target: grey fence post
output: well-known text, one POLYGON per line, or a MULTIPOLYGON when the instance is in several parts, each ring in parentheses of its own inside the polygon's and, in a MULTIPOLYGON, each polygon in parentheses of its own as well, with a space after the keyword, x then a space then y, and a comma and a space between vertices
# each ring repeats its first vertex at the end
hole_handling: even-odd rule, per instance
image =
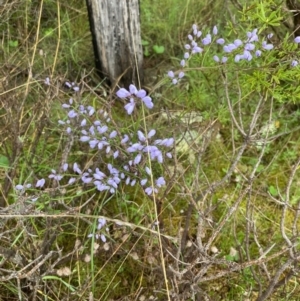
POLYGON ((107 78, 113 87, 118 82, 123 86, 128 87, 129 84, 133 83, 138 86, 143 83, 143 54, 141 41, 139 5, 139 0, 86 0, 93 42, 96 65, 97 71, 107 78))

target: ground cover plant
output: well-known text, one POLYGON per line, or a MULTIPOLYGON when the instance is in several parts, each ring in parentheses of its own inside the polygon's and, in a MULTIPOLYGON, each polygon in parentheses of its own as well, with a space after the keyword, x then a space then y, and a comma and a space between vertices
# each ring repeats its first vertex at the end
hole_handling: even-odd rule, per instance
POLYGON ((275 1, 230 2, 166 1, 164 6, 141 0, 141 11, 143 40, 147 42, 145 69, 148 82, 142 87, 132 85, 111 90, 92 70, 93 58, 85 7, 75 0, 67 4, 56 1, 15 1, 0 5, 2 34, 0 104, 1 231, 0 248, 0 300, 297 300, 299 295, 299 169, 299 37, 295 34, 290 12, 283 3, 275 1))

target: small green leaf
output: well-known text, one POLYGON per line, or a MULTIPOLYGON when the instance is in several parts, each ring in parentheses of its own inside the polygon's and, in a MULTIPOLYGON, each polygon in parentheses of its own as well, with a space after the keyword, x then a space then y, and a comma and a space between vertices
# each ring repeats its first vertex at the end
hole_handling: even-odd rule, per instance
POLYGON ((150 55, 149 50, 150 49, 146 46, 144 49, 144 56, 146 56, 146 57, 150 55))
POLYGON ((142 40, 141 42, 142 46, 148 46, 149 44, 149 42, 145 40, 142 40))
POLYGON ((0 168, 9 168, 9 161, 7 157, 2 155, 0 155, 0 168))
POLYGON ((164 46, 161 46, 155 45, 154 44, 153 49, 156 54, 160 54, 164 53, 165 49, 164 46))
POLYGON ((16 39, 15 41, 11 40, 8 42, 8 43, 10 47, 17 47, 18 46, 18 42, 16 39))
POLYGON ((269 187, 269 191, 271 195, 275 197, 278 196, 278 192, 276 188, 272 185, 270 186, 269 187))

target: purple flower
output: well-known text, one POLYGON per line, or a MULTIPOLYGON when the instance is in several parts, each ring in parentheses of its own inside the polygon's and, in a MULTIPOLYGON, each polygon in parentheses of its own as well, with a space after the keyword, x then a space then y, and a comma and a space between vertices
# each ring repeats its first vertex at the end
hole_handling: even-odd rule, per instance
POLYGON ((250 52, 246 50, 245 50, 243 54, 243 58, 246 60, 251 61, 252 60, 252 56, 250 52))
POLYGON ((213 34, 216 35, 217 35, 218 31, 217 26, 214 26, 213 29, 213 34))
POLYGON ((148 109, 152 109, 154 105, 151 98, 152 97, 146 96, 142 98, 142 101, 148 109))
POLYGON ((173 71, 168 71, 168 73, 167 73, 170 78, 174 78, 174 76, 175 76, 173 71))
POLYGON ((262 42, 262 46, 265 50, 269 50, 273 49, 274 45, 273 47, 273 44, 267 44, 267 42, 265 41, 262 42))
POLYGON ((236 55, 234 60, 236 61, 234 62, 239 62, 241 59, 242 58, 240 54, 238 54, 236 55))
POLYGON ((106 224, 106 220, 103 218, 99 218, 98 220, 98 224, 97 229, 99 230, 106 224))
POLYGON ((294 67, 296 67, 298 65, 298 61, 294 60, 291 62, 291 66, 294 67))
POLYGON ((41 178, 43 179, 38 180, 36 184, 36 188, 42 188, 43 187, 45 183, 45 179, 41 178))
POLYGON ((59 181, 64 177, 62 175, 58 174, 57 173, 55 170, 52 170, 52 172, 48 177, 48 178, 52 178, 57 181, 59 181))
POLYGON ((69 185, 73 184, 76 180, 75 178, 70 178, 68 182, 69 185))
POLYGON ((70 110, 72 111, 69 111, 68 116, 70 118, 74 118, 78 115, 74 110, 70 110))
POLYGON ((216 43, 222 45, 226 42, 225 41, 223 38, 220 38, 216 40, 216 43))
POLYGON ((125 105, 124 107, 127 112, 128 115, 131 115, 135 107, 135 102, 133 98, 130 98, 130 102, 125 105))
POLYGON ((131 93, 124 88, 120 88, 122 89, 119 89, 116 93, 119 98, 126 98, 131 96, 131 93))
POLYGON ((219 62, 220 60, 218 56, 216 55, 214 55, 213 58, 215 62, 219 62))
POLYGON ((223 56, 221 60, 222 63, 226 63, 228 59, 228 58, 223 56))
POLYGON ((74 172, 78 173, 79 174, 83 173, 82 172, 79 167, 77 163, 76 162, 73 164, 73 168, 74 172))
POLYGON ((245 50, 250 51, 254 50, 255 49, 255 45, 251 43, 247 43, 244 48, 245 50))
POLYGON ((243 42, 239 39, 237 39, 234 41, 234 45, 237 47, 241 46, 242 44, 243 46, 243 42))
POLYGON ((300 36, 296 36, 298 37, 295 37, 294 42, 298 44, 300 43, 300 36))
POLYGON ((81 142, 86 142, 90 140, 90 137, 88 136, 81 136, 80 139, 81 142))
POLYGON ((15 186, 15 189, 20 191, 23 190, 24 186, 20 184, 19 184, 15 186))
POLYGON ((156 182, 156 186, 159 187, 164 186, 166 183, 163 177, 161 177, 157 179, 156 182))
POLYGON ((46 77, 46 78, 44 82, 46 85, 50 86, 50 81, 49 77, 46 77))
POLYGON ((202 44, 205 45, 209 45, 211 42, 211 35, 209 34, 208 33, 204 39, 202 39, 202 44))
POLYGON ((258 57, 260 57, 262 53, 261 50, 256 50, 255 55, 258 57))

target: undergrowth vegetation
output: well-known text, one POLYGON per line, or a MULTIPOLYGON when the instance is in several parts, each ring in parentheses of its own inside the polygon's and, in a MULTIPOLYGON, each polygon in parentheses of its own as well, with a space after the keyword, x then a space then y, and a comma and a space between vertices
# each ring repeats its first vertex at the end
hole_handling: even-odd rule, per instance
POLYGON ((270 300, 298 300, 300 292, 299 273, 299 231, 300 195, 299 190, 299 50, 300 37, 294 36, 291 13, 281 1, 221 1, 141 0, 141 22, 145 61, 146 87, 119 87, 113 91, 96 75, 86 9, 82 1, 34 0, 0 1, 1 50, 0 55, 0 226, 0 300, 270 300))

